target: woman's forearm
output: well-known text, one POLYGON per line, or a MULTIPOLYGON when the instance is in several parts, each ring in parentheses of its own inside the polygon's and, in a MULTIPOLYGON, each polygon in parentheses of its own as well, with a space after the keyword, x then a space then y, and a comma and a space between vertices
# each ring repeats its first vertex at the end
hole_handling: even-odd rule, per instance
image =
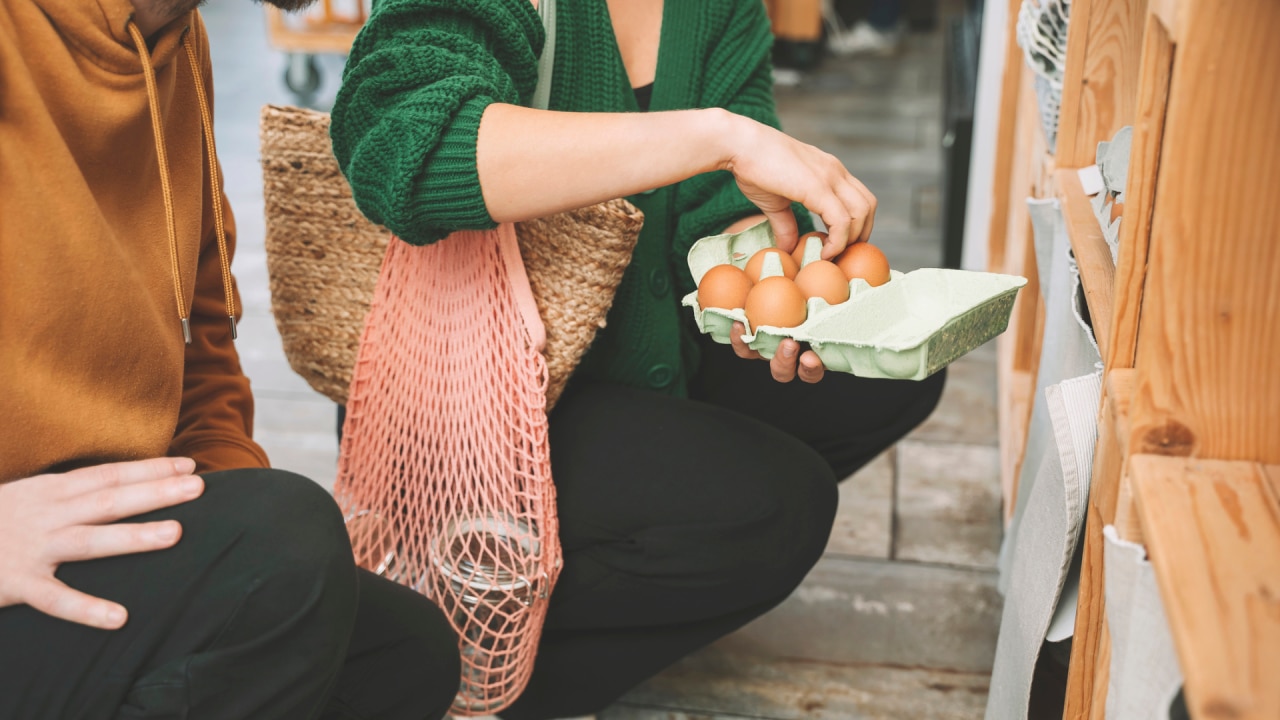
POLYGON ((535 110, 507 104, 493 104, 484 112, 477 139, 477 167, 483 197, 491 217, 498 222, 522 221, 675 183, 701 173, 724 168, 732 160, 738 123, 730 113, 717 109, 645 113, 571 113, 535 110))
POLYGON ((876 199, 835 157, 749 118, 716 108, 653 113, 569 113, 534 110, 507 104, 488 105, 480 123, 477 142, 477 170, 485 207, 492 219, 501 222, 526 220, 680 182, 697 174, 721 169, 731 171, 747 199, 756 205, 771 224, 779 247, 791 251, 799 236, 791 204, 794 200, 821 217, 829 232, 822 257, 832 258, 850 242, 870 236, 876 199))

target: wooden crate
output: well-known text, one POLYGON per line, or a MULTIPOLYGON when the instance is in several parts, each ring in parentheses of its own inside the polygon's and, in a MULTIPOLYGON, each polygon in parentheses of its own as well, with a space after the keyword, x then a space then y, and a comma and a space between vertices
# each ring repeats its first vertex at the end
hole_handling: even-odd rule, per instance
MULTIPOLYGON (((1113 523, 1124 539, 1145 543, 1158 577, 1186 682, 1186 697, 1193 717, 1280 718, 1280 686, 1270 681, 1280 668, 1280 518, 1274 465, 1280 464, 1280 306, 1280 244, 1271 237, 1280 215, 1280 146, 1275 139, 1280 95, 1280 4, 1271 0, 1073 0, 1056 153, 1046 153, 1032 136, 1040 121, 1026 95, 1030 74, 1012 37, 1019 1, 1012 0, 989 253, 993 271, 1027 273, 1035 268, 1023 203, 1027 196, 1060 198, 1105 367, 1098 440, 1089 503, 1079 604, 1064 718, 1103 718, 1109 667, 1109 644, 1102 590, 1102 528, 1113 523), (1134 128, 1119 257, 1113 262, 1074 170, 1093 163, 1097 145, 1128 124, 1134 128)), ((1033 318, 1039 297, 1029 297, 1001 342, 1000 387, 1002 472, 1008 511, 1013 507, 1042 332, 1033 318)))

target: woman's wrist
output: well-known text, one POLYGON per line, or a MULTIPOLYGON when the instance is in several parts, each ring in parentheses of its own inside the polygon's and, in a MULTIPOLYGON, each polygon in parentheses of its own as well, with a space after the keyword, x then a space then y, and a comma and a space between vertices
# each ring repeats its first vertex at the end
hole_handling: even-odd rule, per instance
POLYGON ((708 170, 731 170, 739 153, 746 144, 745 139, 754 123, 750 119, 721 108, 710 108, 697 111, 704 114, 703 124, 705 135, 701 147, 711 149, 713 161, 708 170))

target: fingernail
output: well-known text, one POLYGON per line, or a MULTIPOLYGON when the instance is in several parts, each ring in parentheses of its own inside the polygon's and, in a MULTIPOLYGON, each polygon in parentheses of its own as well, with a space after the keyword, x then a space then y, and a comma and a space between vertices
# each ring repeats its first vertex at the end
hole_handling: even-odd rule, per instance
POLYGON ((107 609, 104 615, 104 624, 110 627, 119 627, 126 621, 126 613, 124 609, 118 606, 112 606, 107 609))
POLYGON ((195 467, 195 461, 189 458, 175 458, 173 461, 173 466, 176 473, 183 474, 188 474, 194 471, 195 467))
POLYGON ((171 524, 167 524, 158 528, 154 532, 154 536, 157 541, 166 543, 174 541, 178 535, 178 526, 171 524))
POLYGON ((186 479, 182 482, 180 487, 183 495, 193 497, 198 495, 202 492, 204 485, 202 479, 198 477, 191 477, 186 479))
POLYGON ((795 356, 796 352, 796 348, 793 344, 789 343, 785 343, 782 348, 782 353, 785 358, 791 358, 795 356))

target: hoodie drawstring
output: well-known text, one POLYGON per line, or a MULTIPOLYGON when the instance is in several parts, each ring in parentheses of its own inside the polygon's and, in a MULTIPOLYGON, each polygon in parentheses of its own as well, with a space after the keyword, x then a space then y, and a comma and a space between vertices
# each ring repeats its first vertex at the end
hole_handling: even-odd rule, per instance
MULTIPOLYGON (((131 19, 127 27, 141 58, 148 96, 152 126, 165 207, 172 275, 176 301, 185 343, 191 345, 190 311, 186 304, 181 278, 170 176, 156 81, 145 38, 131 19)), ((222 204, 222 193, 214 141, 212 118, 193 42, 189 33, 184 36, 184 49, 190 62, 201 112, 202 132, 208 152, 216 237, 221 267, 222 282, 232 339, 237 337, 234 297, 222 204)))

